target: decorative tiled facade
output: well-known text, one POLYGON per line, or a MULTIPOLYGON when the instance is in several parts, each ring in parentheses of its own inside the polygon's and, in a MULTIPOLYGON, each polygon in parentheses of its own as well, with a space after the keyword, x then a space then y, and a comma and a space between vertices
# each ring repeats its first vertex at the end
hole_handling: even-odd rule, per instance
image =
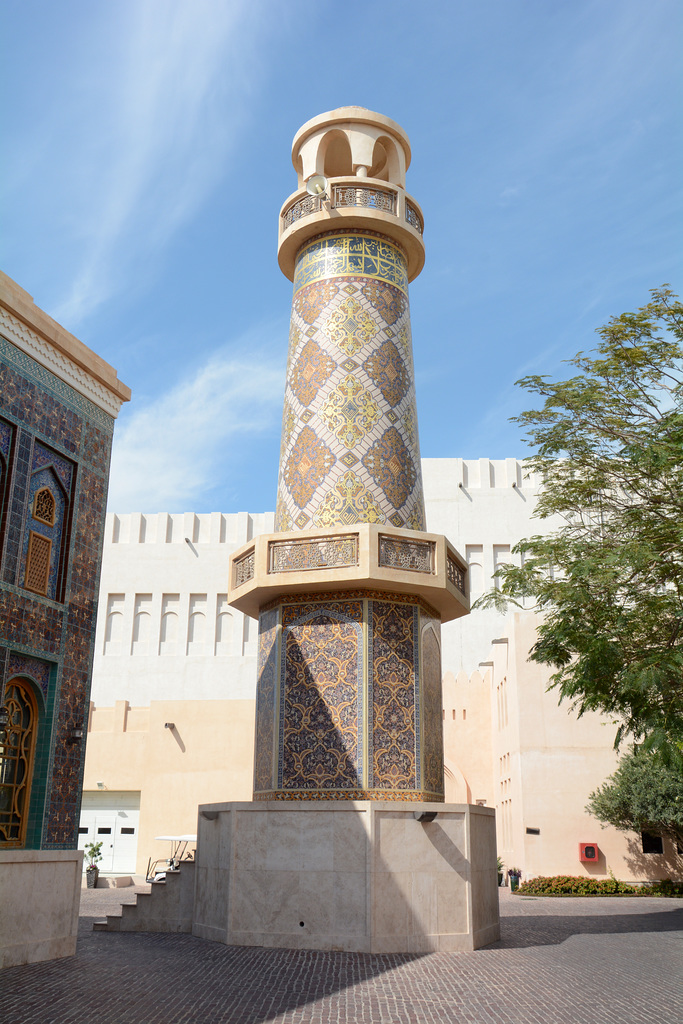
POLYGON ((430 638, 424 655, 425 636, 435 637, 439 622, 422 603, 406 596, 358 591, 281 598, 261 614, 259 629, 259 662, 254 791, 254 799, 354 799, 443 800, 443 771, 438 772, 441 738, 440 713, 440 675, 430 638), (439 721, 428 741, 423 738, 424 722, 434 727, 434 681, 439 721))
POLYGON ((110 453, 114 418, 0 335, 0 444, 3 500, 2 547, 0 570, 0 665, 2 686, 12 678, 26 679, 38 698, 38 726, 25 845, 29 848, 70 849, 76 844, 84 754, 84 742, 73 742, 73 732, 86 726, 110 453), (51 543, 46 594, 31 593, 26 587, 30 534, 51 543), (48 490, 54 505, 42 500, 36 506, 36 495, 48 490))
POLYGON ((302 247, 296 263, 276 517, 276 530, 368 522, 386 522, 411 529, 424 529, 424 513, 412 367, 406 258, 397 244, 372 233, 331 232, 302 247))

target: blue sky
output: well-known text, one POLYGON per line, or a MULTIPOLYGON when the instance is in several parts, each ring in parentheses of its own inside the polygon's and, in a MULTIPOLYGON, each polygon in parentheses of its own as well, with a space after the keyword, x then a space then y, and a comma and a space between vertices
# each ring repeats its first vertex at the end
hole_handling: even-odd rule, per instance
POLYGON ((512 416, 530 403, 513 382, 525 373, 567 374, 561 362, 595 343, 594 331, 606 318, 647 302, 649 289, 666 282, 681 291, 681 5, 675 0, 456 0, 333 3, 292 0, 62 0, 9 0, 4 4, 3 133, 11 154, 2 178, 3 269, 33 295, 35 301, 113 365, 134 394, 117 421, 109 504, 112 511, 261 511, 274 508, 291 286, 276 266, 277 219, 280 205, 297 185, 289 154, 294 133, 309 117, 341 105, 359 104, 393 117, 409 132, 413 152, 407 187, 425 210, 426 266, 410 290, 422 456, 502 458, 526 453, 512 416))

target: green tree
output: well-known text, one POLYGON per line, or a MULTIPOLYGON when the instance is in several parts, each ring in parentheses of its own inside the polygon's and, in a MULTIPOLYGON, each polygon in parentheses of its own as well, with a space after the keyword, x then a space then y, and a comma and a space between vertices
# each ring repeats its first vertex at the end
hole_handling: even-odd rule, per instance
POLYGON ((514 547, 522 564, 499 567, 499 589, 484 595, 477 605, 504 608, 530 597, 543 615, 530 659, 554 667, 552 683, 580 714, 590 709, 607 713, 618 723, 617 744, 626 732, 654 747, 683 748, 683 304, 666 286, 651 293, 651 301, 636 312, 614 317, 597 331, 601 339, 594 353, 579 353, 570 363, 580 372, 568 380, 554 383, 544 376, 527 376, 517 383, 545 400, 542 408, 517 416, 535 453, 525 465, 546 480, 535 513, 541 519, 559 515, 562 525, 552 534, 528 538, 514 547))
POLYGON ((678 845, 683 845, 683 765, 680 760, 667 763, 659 751, 648 751, 636 746, 632 751, 621 758, 617 771, 590 796, 587 810, 603 823, 611 825, 620 831, 647 832, 653 835, 672 838, 678 845))

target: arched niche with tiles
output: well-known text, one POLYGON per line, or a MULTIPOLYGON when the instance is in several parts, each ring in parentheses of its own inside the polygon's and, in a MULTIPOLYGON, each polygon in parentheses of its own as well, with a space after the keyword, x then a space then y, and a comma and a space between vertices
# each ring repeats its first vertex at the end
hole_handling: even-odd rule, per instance
POLYGON ((64 554, 70 507, 69 496, 53 465, 43 465, 31 475, 29 487, 28 508, 24 540, 22 584, 26 590, 54 600, 60 600, 63 588, 65 564, 64 554))
POLYGON ((30 809, 30 799, 35 757, 36 742, 39 724, 39 705, 33 683, 27 678, 16 676, 6 682, 2 706, 8 713, 8 724, 0 732, 0 740, 2 747, 2 758, 0 762, 0 847, 20 847, 24 845, 30 809))

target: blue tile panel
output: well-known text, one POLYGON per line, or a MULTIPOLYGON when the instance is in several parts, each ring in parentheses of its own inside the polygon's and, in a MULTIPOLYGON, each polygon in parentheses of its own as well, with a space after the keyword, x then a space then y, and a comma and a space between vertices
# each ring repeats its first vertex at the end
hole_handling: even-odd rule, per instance
MULTIPOLYGON (((26 846, 30 848, 70 849, 76 846, 85 742, 67 743, 70 731, 86 725, 93 655, 95 622, 110 458, 114 419, 0 336, 0 413, 14 435, 7 463, 8 478, 0 571, 0 666, 3 682, 18 674, 30 679, 42 698, 26 846), (47 598, 31 593, 23 588, 26 550, 29 529, 52 537, 54 561, 50 568, 50 586, 47 598), (47 484, 58 500, 55 528, 42 524, 31 516, 34 492, 47 484)), ((8 431, 0 425, 0 449, 4 454, 3 441, 8 431)))
POLYGON ((413 598, 377 592, 358 591, 284 598, 272 603, 260 616, 254 787, 254 800, 355 799, 443 800, 443 764, 440 660, 438 638, 439 621, 432 610, 413 598))

